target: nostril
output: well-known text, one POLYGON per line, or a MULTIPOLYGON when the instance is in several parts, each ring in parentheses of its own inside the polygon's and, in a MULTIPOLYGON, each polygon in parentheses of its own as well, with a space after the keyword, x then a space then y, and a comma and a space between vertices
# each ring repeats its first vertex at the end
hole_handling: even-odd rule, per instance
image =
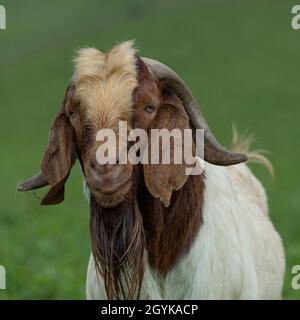
POLYGON ((92 174, 96 176, 103 175, 111 175, 115 168, 117 168, 119 165, 119 159, 116 159, 116 164, 111 164, 107 163, 103 164, 99 164, 97 160, 93 159, 94 160, 90 160, 89 165, 90 170, 92 174))
POLYGON ((96 167, 95 162, 93 161, 90 162, 90 167, 93 169, 97 168, 96 167))
POLYGON ((114 165, 110 164, 104 164, 102 167, 103 173, 106 174, 110 174, 112 171, 114 167, 114 165))

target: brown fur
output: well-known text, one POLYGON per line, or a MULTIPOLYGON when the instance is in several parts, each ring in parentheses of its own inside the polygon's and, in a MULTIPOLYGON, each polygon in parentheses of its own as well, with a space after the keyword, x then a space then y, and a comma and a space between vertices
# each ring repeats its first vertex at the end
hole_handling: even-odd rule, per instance
POLYGON ((69 175, 71 169, 76 159, 76 144, 74 131, 66 114, 65 110, 65 106, 71 95, 72 87, 68 86, 66 92, 63 104, 60 110, 57 114, 52 124, 49 137, 48 145, 43 157, 41 165, 41 172, 50 185, 50 189, 47 194, 42 200, 42 205, 56 204, 62 202, 64 199, 64 185, 69 175))
POLYGON ((163 275, 166 275, 185 253, 187 253, 196 236, 203 221, 202 214, 204 187, 204 176, 190 176, 184 186, 178 191, 173 193, 169 207, 165 208, 159 200, 152 197, 145 186, 142 181, 139 191, 139 202, 143 218, 147 245, 146 246, 150 264, 152 267, 163 275))

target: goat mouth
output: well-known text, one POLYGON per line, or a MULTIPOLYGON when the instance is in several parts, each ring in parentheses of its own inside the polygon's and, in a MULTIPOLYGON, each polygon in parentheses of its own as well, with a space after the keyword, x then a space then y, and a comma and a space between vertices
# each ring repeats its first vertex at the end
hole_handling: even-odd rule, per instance
POLYGON ((114 207, 126 200, 131 189, 131 179, 129 179, 118 185, 115 188, 113 184, 113 186, 109 188, 105 188, 101 187, 101 188, 89 185, 88 183, 88 186, 91 192, 94 196, 96 201, 103 207, 107 208, 114 207))
POLYGON ((130 184, 131 179, 128 179, 123 182, 119 184, 114 183, 109 186, 106 187, 102 186, 96 186, 89 184, 88 185, 91 190, 91 191, 102 194, 103 195, 112 195, 116 194, 121 191, 125 188, 129 186, 130 184))

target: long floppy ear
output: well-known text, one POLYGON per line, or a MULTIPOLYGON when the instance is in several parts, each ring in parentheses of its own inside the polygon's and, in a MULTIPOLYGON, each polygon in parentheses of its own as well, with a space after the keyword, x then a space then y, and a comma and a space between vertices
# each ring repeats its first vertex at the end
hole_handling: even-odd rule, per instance
MULTIPOLYGON (((183 160, 183 149, 182 152, 182 160, 181 164, 174 164, 174 143, 171 142, 170 147, 170 164, 161 164, 162 148, 162 144, 160 140, 159 151, 159 164, 151 164, 149 155, 149 164, 144 164, 144 173, 145 183, 149 191, 155 198, 159 198, 165 207, 169 206, 173 190, 179 190, 185 183, 188 177, 186 174, 186 165, 183 160)), ((151 127, 151 129, 167 129, 170 131, 173 129, 179 129, 183 138, 184 129, 190 128, 189 125, 189 118, 185 110, 181 101, 173 91, 168 90, 163 97, 163 101, 151 127)), ((148 146, 148 154, 150 155, 151 144, 151 140, 149 137, 148 146)))
POLYGON ((71 168, 76 160, 76 148, 74 131, 66 114, 65 106, 73 94, 74 88, 73 86, 69 85, 66 92, 63 104, 56 116, 52 124, 47 147, 42 160, 41 167, 41 172, 34 177, 18 185, 18 191, 27 191, 43 187, 50 184, 50 188, 48 192, 41 202, 42 205, 51 205, 61 203, 64 199, 64 185, 69 175, 71 168))
POLYGON ((51 186, 46 196, 42 200, 41 205, 47 205, 58 204, 64 200, 64 185, 69 175, 70 171, 76 160, 76 148, 74 131, 65 112, 64 105, 56 116, 52 124, 47 148, 44 154, 41 165, 41 173, 51 186))

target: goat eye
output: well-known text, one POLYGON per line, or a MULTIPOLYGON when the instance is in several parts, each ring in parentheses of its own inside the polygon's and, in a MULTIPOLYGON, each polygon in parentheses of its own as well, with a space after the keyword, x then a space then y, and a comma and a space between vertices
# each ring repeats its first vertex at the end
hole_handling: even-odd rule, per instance
POLYGON ((67 117, 73 118, 75 116, 75 112, 74 111, 70 111, 70 109, 67 114, 69 116, 67 117))
POLYGON ((154 106, 148 105, 146 106, 145 106, 144 110, 148 113, 152 113, 156 111, 154 110, 156 110, 154 106))

